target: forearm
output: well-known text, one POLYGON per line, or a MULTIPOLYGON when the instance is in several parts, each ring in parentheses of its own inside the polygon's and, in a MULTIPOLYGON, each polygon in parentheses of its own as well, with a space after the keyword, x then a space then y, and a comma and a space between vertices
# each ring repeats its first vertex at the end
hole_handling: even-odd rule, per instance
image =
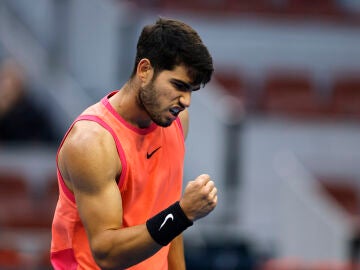
POLYGON ((185 270, 186 268, 184 253, 184 250, 183 239, 182 235, 180 235, 177 237, 171 242, 168 257, 168 264, 169 270, 185 270))
POLYGON ((98 235, 91 240, 91 248, 93 252, 93 255, 98 265, 103 269, 112 269, 127 268, 144 260, 156 253, 162 246, 156 243, 151 237, 147 229, 145 224, 121 229, 107 230, 98 234, 98 235))
MULTIPOLYGON (((127 268, 144 260, 156 253, 160 248, 169 244, 182 233, 185 229, 194 223, 187 218, 180 206, 178 201, 157 214, 151 218, 147 220, 146 224, 120 229, 112 229, 114 226, 105 229, 89 232, 91 248, 96 261, 102 268, 107 269, 127 268)), ((183 256, 182 239, 173 242, 177 243, 174 247, 182 252, 178 253, 183 256)))

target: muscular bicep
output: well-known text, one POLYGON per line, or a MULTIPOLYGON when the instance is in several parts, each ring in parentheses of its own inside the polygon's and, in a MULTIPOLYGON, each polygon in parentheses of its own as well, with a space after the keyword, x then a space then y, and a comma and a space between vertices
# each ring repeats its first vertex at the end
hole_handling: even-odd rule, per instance
POLYGON ((95 123, 85 122, 75 126, 65 142, 61 150, 61 162, 69 183, 74 194, 79 214, 88 234, 90 242, 94 236, 103 231, 120 228, 122 224, 122 205, 121 196, 117 186, 116 179, 121 169, 120 161, 118 157, 114 140, 110 134, 95 123))

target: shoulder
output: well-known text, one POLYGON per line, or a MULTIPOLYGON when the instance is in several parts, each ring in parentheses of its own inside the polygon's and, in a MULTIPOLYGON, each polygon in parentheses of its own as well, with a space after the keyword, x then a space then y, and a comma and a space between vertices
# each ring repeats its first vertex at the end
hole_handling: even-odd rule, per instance
POLYGON ((188 133, 189 125, 189 114, 188 109, 186 109, 179 114, 179 118, 181 122, 182 127, 184 136, 184 139, 186 139, 188 133))
POLYGON ((95 122, 89 121, 77 121, 74 125, 65 140, 59 152, 59 158, 58 162, 59 168, 69 182, 80 181, 88 182, 88 179, 100 179, 104 177, 108 179, 114 179, 121 169, 121 164, 117 154, 116 146, 112 135, 105 129, 95 122))
POLYGON ((65 139, 63 147, 69 151, 82 151, 87 152, 99 149, 100 148, 105 148, 102 150, 110 150, 115 146, 114 141, 111 134, 105 129, 97 123, 92 121, 87 121, 82 120, 75 123, 69 133, 66 139, 65 139))

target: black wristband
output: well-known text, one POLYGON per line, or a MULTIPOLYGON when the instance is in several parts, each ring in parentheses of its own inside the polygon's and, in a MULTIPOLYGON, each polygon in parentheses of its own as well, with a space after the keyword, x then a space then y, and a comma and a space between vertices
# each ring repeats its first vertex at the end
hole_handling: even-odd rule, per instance
POLYGON ((172 205, 166 209, 162 211, 148 220, 147 219, 146 225, 149 232, 152 238, 159 244, 165 246, 168 244, 177 236, 187 228, 193 224, 193 222, 187 218, 187 217, 180 206, 179 202, 177 202, 172 205))

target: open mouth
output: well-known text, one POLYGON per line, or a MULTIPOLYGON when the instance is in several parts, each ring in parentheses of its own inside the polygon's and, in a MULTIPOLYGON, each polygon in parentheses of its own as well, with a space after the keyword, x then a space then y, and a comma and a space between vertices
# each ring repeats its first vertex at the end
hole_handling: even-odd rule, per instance
POLYGON ((178 116, 178 114, 183 110, 181 108, 175 107, 174 108, 170 108, 170 110, 169 110, 172 115, 176 117, 178 116))

